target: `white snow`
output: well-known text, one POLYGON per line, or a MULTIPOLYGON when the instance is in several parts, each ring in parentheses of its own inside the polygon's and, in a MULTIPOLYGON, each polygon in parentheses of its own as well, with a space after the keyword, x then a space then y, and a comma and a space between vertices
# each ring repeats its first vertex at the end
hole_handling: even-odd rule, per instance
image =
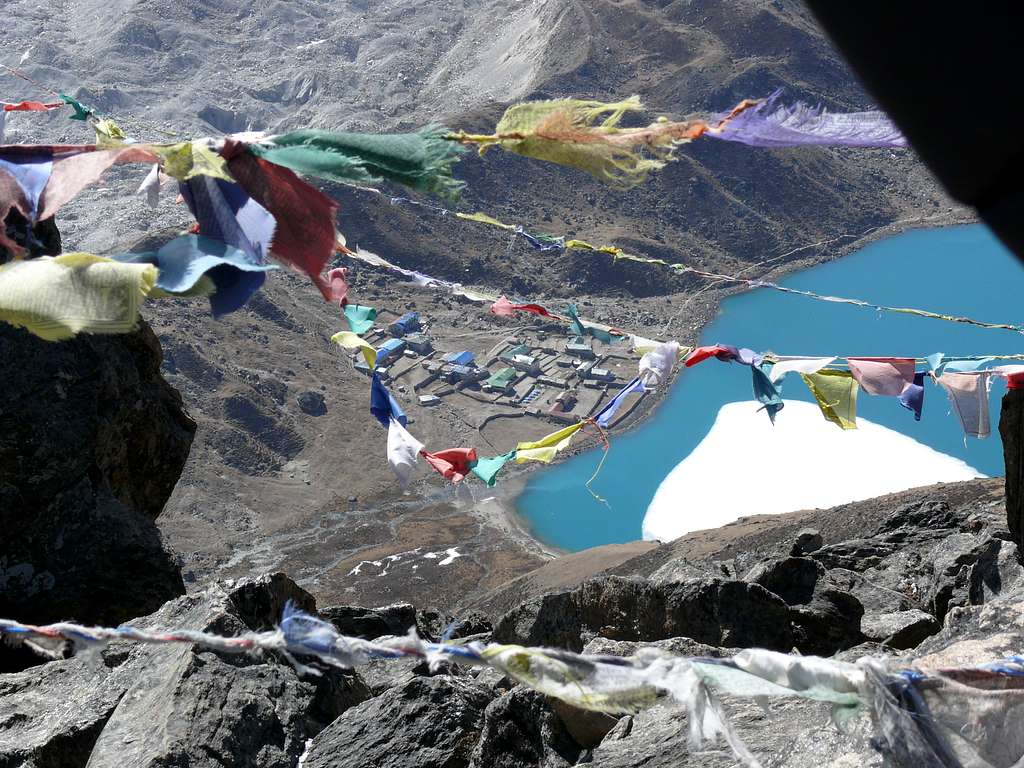
POLYGON ((662 482, 648 508, 643 523, 643 539, 669 541, 691 531, 718 527, 751 514, 772 514, 804 509, 825 508, 937 482, 953 482, 985 476, 961 460, 937 451, 898 432, 858 417, 856 430, 843 430, 824 419, 818 407, 811 403, 787 400, 784 409, 778 413, 774 427, 756 402, 735 402, 722 407, 709 434, 662 482))

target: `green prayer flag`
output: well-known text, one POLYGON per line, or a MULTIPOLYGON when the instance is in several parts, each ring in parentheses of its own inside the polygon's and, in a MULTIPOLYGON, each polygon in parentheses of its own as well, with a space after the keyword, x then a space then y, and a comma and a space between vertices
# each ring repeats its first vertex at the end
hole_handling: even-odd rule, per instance
POLYGON ((68 119, 82 121, 87 121, 89 117, 95 114, 95 110, 83 104, 67 94, 60 93, 59 98, 65 103, 69 105, 73 108, 74 114, 68 119))
POLYGON ((582 337, 588 335, 608 345, 619 343, 628 339, 628 337, 623 335, 614 335, 609 332, 597 327, 589 325, 584 325, 579 319, 577 307, 573 304, 569 304, 567 308, 567 313, 570 318, 569 328, 571 333, 577 336, 582 337))
POLYGON ((415 133, 376 135, 372 134, 340 133, 314 129, 301 130, 272 137, 267 142, 249 145, 249 151, 259 157, 297 172, 344 183, 377 183, 385 179, 422 191, 454 198, 465 184, 451 177, 452 167, 463 148, 446 138, 444 133, 435 128, 427 128, 415 133))
POLYGON ((375 308, 353 304, 346 304, 343 311, 352 332, 361 335, 370 329, 377 316, 377 311, 375 308))
POLYGON ((850 372, 826 369, 812 374, 800 374, 817 402, 825 419, 844 429, 856 429, 856 398, 859 385, 850 372))
POLYGON ((478 459, 471 467, 471 472, 486 483, 487 486, 492 487, 496 484, 496 477, 498 473, 505 464, 515 459, 517 450, 513 450, 503 455, 478 459))

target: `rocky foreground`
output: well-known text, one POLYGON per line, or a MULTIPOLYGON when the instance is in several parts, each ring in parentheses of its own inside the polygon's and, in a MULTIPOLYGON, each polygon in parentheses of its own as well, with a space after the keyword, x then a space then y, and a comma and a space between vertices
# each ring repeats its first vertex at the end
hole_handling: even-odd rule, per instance
MULTIPOLYGON (((872 654, 937 664, 970 664, 992 660, 1024 649, 1024 576, 1017 545, 1019 527, 1005 500, 1016 510, 1022 476, 987 480, 921 489, 828 510, 745 520, 626 557, 602 552, 569 555, 491 591, 453 617, 442 606, 399 604, 379 608, 316 604, 315 597, 282 572, 198 585, 187 595, 179 560, 165 549, 154 521, 170 494, 191 442, 193 427, 175 393, 158 374, 159 350, 147 328, 119 340, 79 339, 30 358, 13 354, 28 344, 19 331, 0 326, 7 396, 0 414, 0 616, 39 623, 63 619, 107 625, 127 620, 144 629, 185 628, 231 634, 274 628, 288 600, 334 624, 341 633, 371 638, 415 632, 428 639, 450 637, 628 655, 644 644, 686 655, 727 656, 749 646, 851 659, 872 654)), ((488 672, 445 665, 436 671, 414 661, 378 661, 354 671, 303 677, 285 657, 230 655, 184 646, 114 645, 98 649, 51 646, 43 658, 24 646, 0 646, 0 767, 61 768, 115 766, 297 766, 500 767, 730 765, 734 761, 724 747, 691 754, 684 711, 664 705, 621 718, 582 712, 488 672)), ((824 707, 780 698, 763 709, 750 701, 726 701, 737 729, 753 751, 771 765, 880 764, 863 728, 843 736, 828 723, 824 707)), ((1022 402, 1018 391, 1007 396, 1002 424, 1008 459, 1017 470, 1022 402)))

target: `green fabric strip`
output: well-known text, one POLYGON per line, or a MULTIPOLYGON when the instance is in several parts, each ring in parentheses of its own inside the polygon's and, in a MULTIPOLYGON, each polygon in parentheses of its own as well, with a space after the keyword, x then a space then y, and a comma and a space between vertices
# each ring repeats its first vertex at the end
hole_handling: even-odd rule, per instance
POLYGON ((415 133, 374 135, 370 134, 338 133, 314 129, 301 130, 273 137, 268 143, 249 145, 249 151, 257 156, 300 173, 344 183, 379 183, 383 178, 420 191, 447 197, 456 197, 465 183, 452 178, 452 167, 462 149, 435 128, 427 128, 415 133))

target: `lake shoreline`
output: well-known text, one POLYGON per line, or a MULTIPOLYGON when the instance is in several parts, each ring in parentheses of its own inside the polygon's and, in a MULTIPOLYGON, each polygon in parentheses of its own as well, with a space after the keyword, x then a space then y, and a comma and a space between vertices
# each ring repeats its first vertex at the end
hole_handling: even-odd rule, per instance
MULTIPOLYGON (((762 279, 777 281, 821 265, 838 261, 876 242, 916 230, 934 230, 979 223, 971 212, 960 209, 951 209, 935 216, 895 221, 871 230, 837 247, 834 255, 823 259, 800 259, 784 263, 762 275, 762 279)), ((516 486, 503 493, 501 506, 509 525, 514 527, 520 535, 528 537, 541 549, 550 555, 567 554, 577 550, 566 549, 544 539, 521 510, 521 499, 535 472, 547 472, 581 454, 592 450, 592 445, 576 447, 561 454, 551 466, 525 468, 516 474, 516 486)), ((649 423, 654 415, 678 382, 680 372, 678 368, 668 385, 648 395, 633 410, 625 421, 608 432, 611 439, 620 438, 649 423)), ((713 303, 699 320, 698 336, 720 316, 722 300, 748 292, 751 288, 736 286, 716 290, 713 303)), ((672 299, 691 299, 696 293, 671 294, 672 299)), ((687 339, 685 343, 696 344, 695 339, 687 339)), ((638 535, 635 541, 642 541, 642 537, 638 535)))

